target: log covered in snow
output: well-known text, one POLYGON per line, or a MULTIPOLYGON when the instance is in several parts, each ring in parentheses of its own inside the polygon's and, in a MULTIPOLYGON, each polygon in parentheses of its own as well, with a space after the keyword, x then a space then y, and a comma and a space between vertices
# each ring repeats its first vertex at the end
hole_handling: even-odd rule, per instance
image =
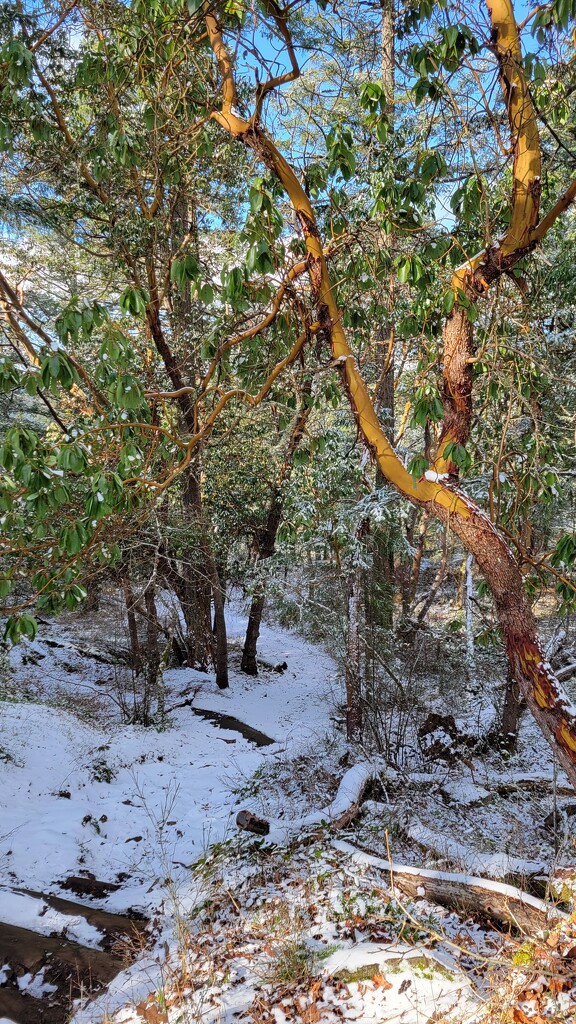
POLYGON ((417 819, 411 817, 402 824, 409 837, 420 846, 431 851, 438 857, 454 862, 466 872, 478 876, 488 876, 493 879, 505 881, 515 884, 522 879, 544 877, 547 873, 547 865, 545 861, 534 861, 515 857, 503 852, 485 852, 476 850, 451 836, 433 830, 417 819))
POLYGON ((288 821, 267 821, 249 810, 241 810, 236 817, 237 827, 261 835, 266 835, 267 842, 277 845, 285 845, 310 828, 325 825, 334 831, 343 828, 353 820, 359 812, 363 798, 370 783, 377 775, 374 766, 366 762, 362 762, 353 766, 346 772, 341 781, 335 799, 326 807, 299 818, 288 821))
POLYGON ((458 911, 462 911, 510 926, 520 931, 532 934, 543 929, 553 921, 567 917, 554 906, 515 887, 504 883, 468 874, 438 871, 390 862, 366 853, 345 842, 335 841, 334 847, 353 856, 354 860, 362 864, 373 866, 386 872, 392 888, 396 887, 402 892, 414 898, 423 898, 458 911))

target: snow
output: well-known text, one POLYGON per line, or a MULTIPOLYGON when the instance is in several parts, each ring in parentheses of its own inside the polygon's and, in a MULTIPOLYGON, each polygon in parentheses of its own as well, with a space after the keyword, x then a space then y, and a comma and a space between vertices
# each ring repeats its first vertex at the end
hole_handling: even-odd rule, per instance
POLYGON ((18 987, 20 991, 28 995, 39 999, 56 991, 57 991, 57 986, 44 981, 44 970, 43 968, 36 974, 28 973, 23 975, 18 978, 18 987))
MULTIPOLYGON (((157 922, 153 942, 93 1003, 75 1007, 74 1024, 100 1024, 106 1013, 118 1024, 138 1021, 133 1006, 164 989, 165 979, 179 970, 177 927, 195 928, 197 907, 214 896, 207 874, 194 868, 216 842, 224 852, 215 895, 235 900, 233 921, 247 929, 261 915, 260 933, 255 928, 239 954, 217 914, 195 955, 208 960, 220 946, 226 962, 226 982, 215 971, 197 989, 205 1024, 231 1024, 249 1009, 258 992, 272 991, 258 975, 278 892, 290 908, 313 902, 318 913, 306 941, 322 957, 316 979, 323 984, 319 1020, 331 1024, 339 1020, 420 1024, 434 1014, 447 1022, 476 1019, 477 997, 448 945, 405 945, 402 931, 375 941, 365 927, 377 866, 379 887, 389 886, 389 862, 324 834, 314 851, 261 850, 267 868, 244 856, 234 821, 237 810, 251 806, 255 771, 264 777, 262 800, 274 824, 268 839, 284 844, 299 829, 338 819, 358 798, 368 778, 381 774, 392 791, 392 802, 364 804, 372 831, 367 845, 384 844, 389 815, 409 837, 407 847, 416 860, 422 859, 418 843, 464 868, 462 874, 404 867, 420 874, 422 897, 426 878, 456 878, 473 886, 478 875, 547 873, 551 864, 498 852, 478 853, 450 823, 463 824, 467 807, 475 818, 497 822, 492 802, 496 783, 543 782, 543 773, 509 772, 501 777, 475 765, 471 779, 466 766, 400 771, 367 760, 342 769, 343 740, 335 741, 330 718, 335 700, 343 699, 336 665, 326 653, 281 629, 263 625, 260 650, 268 663, 289 665, 284 673, 268 671, 253 679, 232 671, 229 691, 218 690, 211 676, 187 669, 167 671, 169 725, 164 731, 121 724, 98 679, 103 667, 79 655, 74 634, 55 623, 14 653, 20 680, 27 679, 29 700, 3 701, 0 722, 0 750, 4 755, 0 793, 0 919, 43 934, 64 934, 85 946, 100 947, 103 934, 82 917, 54 911, 42 897, 16 890, 21 888, 77 900, 63 885, 68 877, 88 874, 119 887, 89 903, 119 914, 137 908, 157 922), (287 792, 274 782, 298 759, 309 759, 311 775, 324 769, 331 777, 329 792, 339 789, 330 804, 323 782, 312 797, 302 794, 303 768, 287 792), (186 699, 199 708, 231 716, 274 739, 273 744, 258 748, 235 731, 220 729, 183 704, 186 699), (374 966, 374 979, 348 983, 345 994, 337 989, 334 974, 374 966), (87 694, 95 703, 95 714, 79 719, 73 705, 87 694), (49 630, 64 648, 50 648, 42 637, 49 630), (24 664, 25 653, 40 658, 37 664, 24 664), (317 870, 317 889, 310 891, 317 870)), ((420 918, 442 915, 442 927, 460 940, 464 922, 425 901, 416 901, 420 918)), ((27 994, 49 998, 53 988, 41 972, 24 974, 18 983, 27 994)), ((241 640, 246 621, 231 607, 226 618, 232 642, 241 640)), ((299 1020, 293 1002, 270 1006, 270 1020, 299 1020)), ((507 896, 516 891, 497 879, 494 890, 507 896)), ((9 976, 11 967, 0 965, 0 986, 9 976)), ((517 850, 537 858, 542 851, 533 848, 517 850)), ((181 1007, 172 1007, 169 1020, 177 1020, 181 1007)))
POLYGON ((133 1015, 132 1007, 144 1000, 151 991, 160 991, 163 986, 163 974, 161 962, 162 954, 159 943, 156 943, 156 952, 146 953, 114 978, 104 993, 86 1006, 79 1008, 72 1018, 71 1024, 100 1024, 103 1019, 120 1012, 119 1016, 115 1017, 115 1022, 135 1020, 140 1021, 139 1016, 133 1015))
POLYGON ((286 822, 274 822, 271 826, 265 841, 279 845, 284 845, 297 833, 302 833, 308 828, 327 822, 337 821, 350 807, 358 802, 368 782, 378 773, 377 768, 366 762, 359 762, 351 767, 343 776, 334 801, 326 807, 299 818, 286 822))
POLYGON ((503 852, 489 853, 476 851, 452 837, 434 831, 420 822, 411 822, 407 824, 407 832, 413 840, 433 850, 448 859, 456 861, 466 870, 482 875, 498 879, 514 874, 523 875, 540 875, 547 872, 547 864, 542 861, 534 861, 513 857, 503 852))
POLYGON ((538 898, 519 890, 513 886, 497 881, 487 882, 486 878, 481 878, 470 873, 458 873, 419 868, 389 862, 359 850, 347 842, 334 839, 333 846, 342 852, 350 854, 354 860, 363 865, 370 865, 386 871, 388 875, 396 871, 415 875, 423 879, 440 879, 471 887, 481 885, 485 887, 489 885, 491 890, 500 895, 511 898, 521 899, 524 904, 537 910, 543 910, 558 917, 566 916, 538 898))
POLYGON ((103 936, 99 930, 91 925, 81 916, 69 916, 53 909, 40 899, 0 887, 0 914, 4 923, 32 930, 43 935, 61 934, 88 947, 96 948, 100 946, 103 936))
POLYGON ((439 473, 433 470, 427 469, 424 474, 425 479, 431 482, 436 482, 440 483, 445 481, 449 479, 449 474, 445 473, 439 473))
MULTIPOLYGON (((206 709, 231 715, 281 741, 259 749, 237 734, 219 730, 186 707, 172 712, 172 725, 164 732, 116 724, 106 728, 81 722, 70 712, 41 703, 4 703, 0 727, 0 745, 15 759, 3 766, 3 784, 0 794, 0 872, 15 885, 42 892, 56 891, 64 878, 90 870, 100 880, 114 882, 120 872, 129 874, 132 880, 107 898, 106 909, 118 912, 134 907, 151 912, 165 895, 159 879, 165 877, 167 865, 177 885, 189 875, 188 866, 229 832, 233 818, 232 790, 244 783, 262 763, 325 733, 329 727, 329 694, 337 674, 335 665, 325 654, 279 630, 263 626, 262 639, 269 660, 289 663, 284 675, 272 672, 254 679, 232 673, 230 690, 219 692, 210 676, 186 669, 167 671, 166 683, 179 691, 193 684, 201 687, 198 703, 206 709)), ((59 674, 50 650, 40 665, 45 677, 59 674)), ((243 620, 231 613, 228 624, 232 639, 241 634, 243 620)), ((23 899, 19 904, 23 914, 29 905, 23 899)))
MULTIPOLYGON (((218 690, 212 677, 189 669, 169 670, 165 676, 169 694, 168 706, 179 703, 178 693, 197 690, 197 703, 204 709, 228 714, 276 739, 274 744, 259 748, 236 732, 226 731, 194 714, 190 707, 175 708, 165 732, 117 723, 86 722, 61 706, 63 694, 99 693, 92 677, 102 666, 86 669, 86 660, 75 657, 73 641, 59 628, 58 639, 69 646, 56 650, 37 639, 13 652, 18 663, 27 651, 43 660, 27 669, 32 689, 42 690, 43 702, 3 702, 0 723, 0 747, 6 754, 0 798, 0 919, 43 934, 62 933, 87 946, 99 946, 102 935, 82 918, 56 912, 41 899, 14 891, 18 887, 75 899, 63 885, 68 877, 90 874, 103 882, 122 884, 97 902, 107 910, 119 914, 134 908, 160 920, 157 939, 151 951, 116 977, 105 996, 106 1011, 140 999, 161 986, 165 943, 174 944, 171 920, 176 912, 184 916, 202 899, 202 882, 195 879, 190 868, 215 842, 224 840, 234 831, 235 791, 245 785, 259 767, 320 740, 330 730, 331 695, 336 687, 337 667, 327 654, 284 631, 263 625, 260 641, 267 661, 289 665, 285 673, 267 672, 254 679, 232 671, 229 691, 218 690), (62 668, 62 658, 77 671, 62 668)), ((246 622, 230 608, 226 619, 231 640, 241 640, 246 622)), ((39 975, 19 979, 28 993, 48 994, 49 990, 39 975)), ((76 1013, 77 1024, 99 1020, 95 1003, 76 1013)))
POLYGON ((390 950, 384 950, 381 944, 362 942, 349 949, 338 951, 325 961, 325 974, 333 974, 343 970, 352 973, 373 964, 375 978, 383 977, 385 984, 368 985, 353 994, 352 1005, 358 1012, 356 1016, 347 1011, 346 1018, 378 1022, 387 1021, 419 1022, 440 1017, 446 1021, 450 1020, 450 1013, 457 1001, 459 1014, 470 1012, 478 1005, 470 984, 451 962, 448 967, 442 958, 427 948, 424 955, 421 950, 396 942, 390 950))

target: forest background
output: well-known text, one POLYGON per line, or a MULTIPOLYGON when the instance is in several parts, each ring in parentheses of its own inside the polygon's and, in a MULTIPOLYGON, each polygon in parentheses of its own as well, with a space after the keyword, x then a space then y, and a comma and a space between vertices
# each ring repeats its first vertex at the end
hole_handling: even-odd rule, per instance
POLYGON ((389 0, 258 4, 165 0, 131 3, 2 4, 1 221, 1 380, 4 424, 1 449, 2 596, 8 644, 36 635, 37 617, 97 604, 103 588, 121 588, 127 609, 131 666, 138 685, 129 714, 147 724, 163 720, 162 671, 174 662, 202 669, 214 664, 219 687, 229 684, 225 602, 234 591, 248 598, 251 610, 241 659, 243 672, 257 674, 259 631, 266 599, 271 613, 338 651, 346 681, 346 734, 401 761, 406 737, 428 714, 482 689, 494 699, 493 741, 514 747, 522 707, 526 702, 571 780, 576 780, 576 716, 559 678, 571 678, 571 627, 574 604, 574 217, 574 4, 565 0, 514 9, 509 0, 395 4, 389 0), (556 675, 543 653, 533 608, 557 657, 556 675), (439 704, 417 682, 430 671, 438 677, 439 704))

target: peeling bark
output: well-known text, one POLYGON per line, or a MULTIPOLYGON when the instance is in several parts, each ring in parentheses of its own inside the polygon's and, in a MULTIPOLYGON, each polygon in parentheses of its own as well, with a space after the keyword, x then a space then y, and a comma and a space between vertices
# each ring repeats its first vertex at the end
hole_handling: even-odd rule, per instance
MULTIPOLYGON (((422 479, 415 481, 399 459, 382 429, 371 398, 348 342, 332 287, 312 206, 296 175, 257 120, 246 121, 235 113, 236 93, 232 66, 216 16, 210 14, 205 17, 208 36, 223 78, 223 109, 211 115, 229 134, 253 150, 278 179, 286 192, 300 223, 308 254, 308 271, 313 296, 319 311, 319 317, 331 343, 334 360, 339 367, 342 383, 360 432, 386 480, 411 502, 426 509, 456 534, 476 560, 493 592, 497 614, 512 671, 532 713, 572 783, 576 787, 576 713, 545 660, 539 644, 535 621, 524 590, 521 573, 507 545, 487 516, 462 493, 439 482, 422 479)), ((498 8, 503 5, 515 20, 509 0, 499 0, 498 8)), ((527 186, 524 180, 516 188, 523 196, 527 186)), ((525 196, 524 209, 530 209, 525 196)))
POLYGON ((459 468, 444 452, 450 443, 465 446, 469 436, 472 413, 472 362, 474 355, 473 329, 465 308, 459 302, 458 293, 463 292, 467 300, 473 302, 487 292, 491 283, 512 270, 515 264, 534 248, 536 241, 533 234, 538 222, 541 186, 541 153, 536 111, 523 73, 521 45, 512 0, 486 0, 492 24, 491 47, 498 62, 499 74, 507 109, 513 157, 513 188, 511 200, 511 221, 505 236, 499 243, 488 247, 455 271, 452 281, 456 302, 443 331, 444 355, 443 382, 444 416, 435 464, 436 471, 458 478, 459 468))

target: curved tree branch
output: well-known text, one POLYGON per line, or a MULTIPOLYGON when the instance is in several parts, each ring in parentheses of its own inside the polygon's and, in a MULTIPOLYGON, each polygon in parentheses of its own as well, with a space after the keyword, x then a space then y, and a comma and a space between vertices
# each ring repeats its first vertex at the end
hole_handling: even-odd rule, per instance
MULTIPOLYGON (((287 194, 300 224, 308 255, 308 272, 313 296, 319 311, 319 323, 330 339, 334 359, 339 367, 343 384, 360 431, 387 481, 413 503, 426 509, 452 529, 473 555, 491 587, 511 669, 540 728, 552 746, 572 783, 576 786, 576 713, 546 661, 539 643, 535 620, 524 591, 521 573, 506 543, 484 512, 463 494, 442 484, 424 479, 415 481, 397 456, 381 427, 370 396, 348 342, 331 284, 314 210, 295 173, 260 124, 240 118, 233 107, 236 94, 233 65, 224 43, 220 25, 214 14, 208 13, 205 20, 210 43, 221 73, 223 85, 223 106, 211 115, 230 135, 252 150, 276 176, 287 194)), ((531 231, 535 199, 528 203, 528 186, 523 178, 523 208, 531 231)), ((509 0, 498 0, 499 5, 511 10, 509 0)))

